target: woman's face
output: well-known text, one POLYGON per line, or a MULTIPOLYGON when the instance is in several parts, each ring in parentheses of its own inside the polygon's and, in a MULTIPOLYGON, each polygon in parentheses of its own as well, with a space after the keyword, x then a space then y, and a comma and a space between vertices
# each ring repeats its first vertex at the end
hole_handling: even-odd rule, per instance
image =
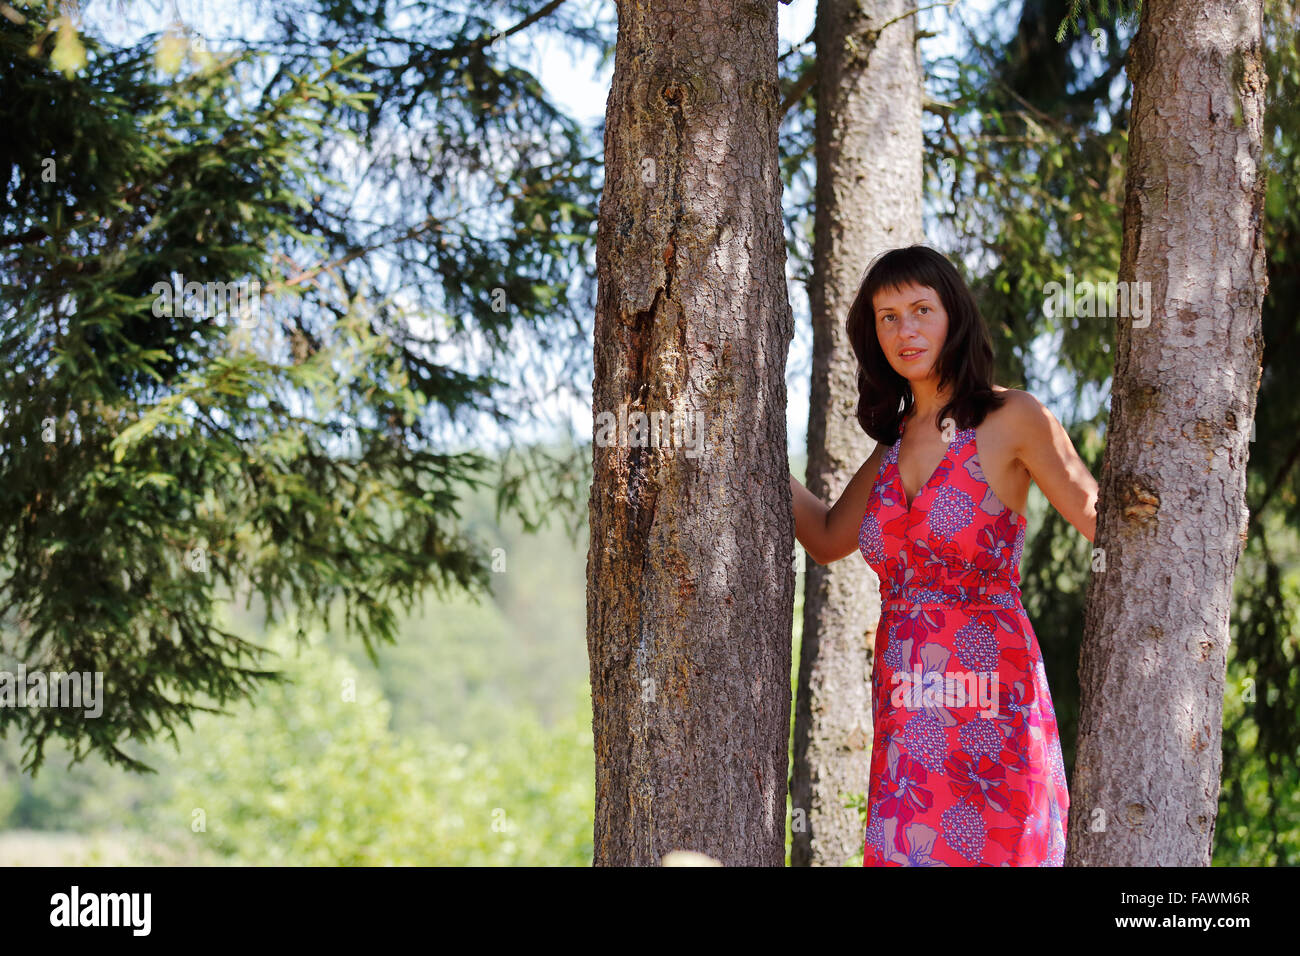
POLYGON ((898 289, 879 289, 873 296, 877 337, 884 354, 894 370, 910 382, 922 381, 936 374, 935 363, 946 338, 948 318, 938 293, 931 287, 910 283, 898 289))

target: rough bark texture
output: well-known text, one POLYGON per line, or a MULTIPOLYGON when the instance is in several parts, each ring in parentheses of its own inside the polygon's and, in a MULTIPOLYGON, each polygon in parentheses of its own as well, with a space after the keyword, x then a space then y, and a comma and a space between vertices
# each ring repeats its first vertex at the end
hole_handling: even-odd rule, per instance
MULTIPOLYGON (((816 136, 817 177, 813 275, 810 287, 813 351, 806 486, 823 501, 834 502, 874 447, 856 421, 856 359, 845 334, 845 320, 869 261, 880 252, 922 240, 922 74, 915 44, 914 6, 905 0, 819 0, 816 30, 818 69, 816 136)), ((880 613, 878 580, 862 559, 854 555, 824 567, 807 561, 800 665, 794 729, 792 865, 839 865, 862 856, 864 832, 857 810, 844 806, 846 794, 867 791, 872 741, 870 683, 875 631, 880 613)))
POLYGON ((1262 356, 1261 307, 1267 283, 1261 221, 1265 185, 1260 161, 1264 81, 1261 53, 1261 0, 1146 0, 1128 63, 1133 85, 1120 281, 1151 282, 1150 326, 1134 327, 1132 318, 1119 318, 1112 404, 1100 489, 1098 545, 1105 565, 1094 559, 1080 663, 1082 707, 1069 819, 1068 866, 1210 865, 1219 790, 1223 696, 1234 571, 1244 542, 1246 465, 1262 356))
POLYGON ((605 171, 597 248, 598 296, 595 329, 594 415, 639 410, 702 414, 705 451, 689 458, 682 447, 594 446, 588 569, 588 633, 596 759, 595 865, 648 865, 672 850, 700 851, 728 865, 783 865, 790 706, 793 517, 788 484, 785 365, 794 326, 787 295, 778 151, 777 0, 700 3, 689 0, 621 0, 613 83, 606 114, 605 171))

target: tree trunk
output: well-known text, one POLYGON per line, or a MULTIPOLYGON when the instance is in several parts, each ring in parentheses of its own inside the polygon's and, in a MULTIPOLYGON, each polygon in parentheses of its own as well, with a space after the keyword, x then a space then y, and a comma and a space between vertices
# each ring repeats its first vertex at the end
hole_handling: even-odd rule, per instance
MULTIPOLYGON (((806 486, 823 501, 834 502, 873 448, 857 421, 856 359, 845 333, 845 320, 869 261, 879 252, 922 240, 922 82, 911 3, 897 0, 819 0, 816 31, 818 70, 816 133, 817 176, 813 274, 810 289, 813 347, 806 486)), ((794 732, 792 865, 839 865, 862 856, 864 833, 857 811, 844 806, 846 793, 867 791, 872 740, 870 682, 875 631, 880 612, 878 581, 862 559, 852 556, 826 567, 807 561, 801 653, 794 732)))
POLYGON ((588 633, 596 760, 595 865, 653 865, 672 850, 699 851, 728 865, 783 865, 790 706, 793 516, 788 483, 785 366, 793 325, 785 281, 785 250, 777 144, 778 114, 776 0, 700 4, 683 0, 620 0, 615 68, 606 117, 605 185, 597 247, 598 292, 595 325, 594 435, 588 571, 588 633), (636 422, 638 411, 702 426, 703 452, 692 454, 690 428, 641 444, 637 428, 608 435, 609 419, 636 422))
POLYGON ((1129 61, 1133 85, 1120 282, 1150 282, 1149 319, 1119 317, 1113 396, 1100 488, 1099 522, 1080 662, 1081 698, 1080 734, 1070 806, 1068 866, 1207 866, 1211 859, 1221 768, 1222 703, 1234 572, 1244 539, 1246 465, 1262 356, 1261 307, 1267 283, 1261 221, 1265 186, 1261 155, 1264 86, 1261 0, 1146 0, 1129 61))

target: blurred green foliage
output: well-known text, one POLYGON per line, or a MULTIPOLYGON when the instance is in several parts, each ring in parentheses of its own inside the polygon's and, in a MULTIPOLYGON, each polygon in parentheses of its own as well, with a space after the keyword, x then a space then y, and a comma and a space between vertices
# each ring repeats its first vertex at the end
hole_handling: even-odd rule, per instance
MULTIPOLYGON (((195 729, 204 746, 186 746, 174 769, 173 792, 156 825, 176 838, 201 841, 236 863, 334 865, 582 865, 590 863, 593 777, 590 713, 579 696, 566 718, 548 729, 529 711, 502 714, 503 733, 490 744, 469 745, 448 739, 430 724, 399 735, 391 726, 392 708, 371 674, 320 644, 285 659, 294 683, 265 689, 257 700, 242 703, 231 718, 201 718, 195 729)), ((288 652, 291 643, 281 636, 274 645, 288 652)))
MULTIPOLYGON (((127 774, 96 757, 65 770, 66 748, 51 748, 51 764, 35 778, 18 773, 16 740, 0 740, 0 866, 46 863, 40 854, 74 832, 82 837, 81 859, 92 862, 92 843, 105 835, 134 848, 128 862, 318 865, 591 865, 594 806, 594 762, 584 632, 582 544, 558 528, 527 535, 517 521, 508 527, 492 526, 500 551, 492 598, 479 602, 464 596, 435 602, 401 619, 397 646, 381 648, 376 668, 353 636, 340 629, 311 629, 307 645, 295 641, 295 620, 258 635, 256 607, 231 615, 222 625, 275 651, 271 664, 285 676, 221 715, 203 714, 178 732, 175 747, 152 746, 135 754, 158 768, 156 774, 127 774)), ((487 528, 494 510, 490 491, 469 496, 467 519, 487 528)))

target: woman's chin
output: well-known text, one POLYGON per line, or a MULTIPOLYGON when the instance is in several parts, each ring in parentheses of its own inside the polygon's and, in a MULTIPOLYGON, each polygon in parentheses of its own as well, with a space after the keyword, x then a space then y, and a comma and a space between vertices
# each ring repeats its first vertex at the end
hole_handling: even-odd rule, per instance
POLYGON ((909 368, 905 368, 895 370, 911 385, 924 382, 934 377, 933 368, 922 370, 909 368))

